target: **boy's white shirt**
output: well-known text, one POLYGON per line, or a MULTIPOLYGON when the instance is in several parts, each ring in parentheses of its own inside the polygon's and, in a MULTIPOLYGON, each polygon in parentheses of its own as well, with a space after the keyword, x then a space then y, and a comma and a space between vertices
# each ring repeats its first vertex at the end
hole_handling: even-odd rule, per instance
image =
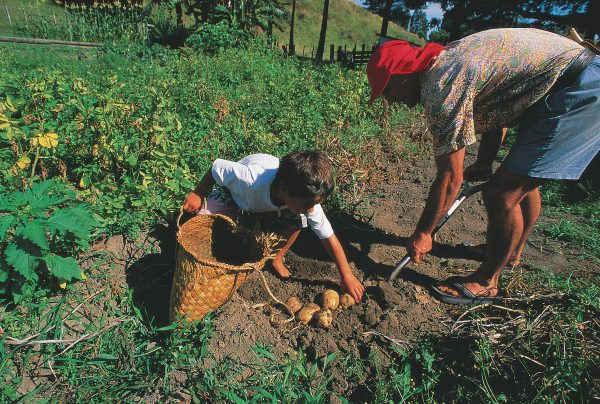
MULTIPOLYGON (((212 175, 216 183, 229 189, 234 200, 240 209, 250 212, 270 212, 280 210, 271 200, 270 189, 276 175, 280 162, 277 157, 266 154, 252 154, 236 162, 220 159, 215 160, 212 166, 212 175)), ((315 204, 313 211, 305 215, 301 214, 302 221, 310 227, 320 239, 326 239, 333 235, 333 229, 320 204, 315 204)))

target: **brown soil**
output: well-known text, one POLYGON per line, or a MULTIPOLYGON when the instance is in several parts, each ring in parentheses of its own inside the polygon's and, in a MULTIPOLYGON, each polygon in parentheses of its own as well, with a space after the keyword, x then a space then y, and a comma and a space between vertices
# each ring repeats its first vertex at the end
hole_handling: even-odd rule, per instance
MULTIPOLYGON (((418 267, 411 263, 391 286, 385 280, 405 252, 404 245, 423 207, 427 192, 434 175, 433 159, 420 157, 402 164, 382 159, 375 163, 380 173, 378 180, 370 185, 369 209, 364 215, 372 220, 361 221, 343 212, 330 217, 356 274, 366 284, 366 293, 362 301, 347 310, 334 311, 333 325, 327 330, 311 325, 306 326, 293 322, 282 325, 272 325, 270 312, 266 307, 252 308, 255 303, 274 303, 265 291, 259 274, 255 273, 241 286, 236 295, 213 314, 214 333, 209 346, 211 361, 233 360, 247 369, 240 377, 249 376, 257 357, 252 348, 258 345, 266 345, 281 360, 301 349, 310 359, 319 362, 332 352, 341 351, 328 373, 333 376, 335 391, 349 395, 346 371, 341 359, 346 353, 366 360, 376 351, 384 367, 391 360, 393 347, 409 347, 428 334, 448 334, 448 320, 465 310, 439 302, 429 294, 428 286, 451 275, 464 274, 476 269, 479 263, 475 257, 467 257, 456 245, 465 240, 482 243, 485 239, 486 214, 479 195, 467 200, 439 233, 433 250, 418 267)), ((155 254, 135 254, 137 259, 126 263, 128 285, 133 289, 135 302, 160 324, 166 322, 173 265, 174 237, 169 229, 160 227, 139 245, 151 245, 155 254)), ((318 294, 329 288, 339 289, 337 268, 327 257, 318 239, 311 232, 303 232, 285 260, 293 275, 287 279, 278 278, 267 266, 263 272, 274 294, 282 301, 296 295, 304 303, 313 301, 318 294)), ((574 269, 576 276, 589 276, 600 272, 597 264, 579 258, 563 244, 553 243, 534 233, 526 249, 524 258, 530 266, 514 270, 503 278, 514 280, 532 268, 547 268, 553 271, 568 273, 574 269)), ((503 294, 514 297, 533 291, 516 290, 505 282, 503 294)), ((118 255, 124 252, 123 244, 106 245, 118 255)), ((284 318, 281 308, 274 304, 278 318, 284 318)))

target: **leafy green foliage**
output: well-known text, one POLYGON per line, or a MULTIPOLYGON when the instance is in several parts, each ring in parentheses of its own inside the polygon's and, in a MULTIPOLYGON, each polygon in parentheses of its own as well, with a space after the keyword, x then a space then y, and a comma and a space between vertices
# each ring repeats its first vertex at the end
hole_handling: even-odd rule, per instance
POLYGON ((241 29, 235 24, 230 24, 225 22, 221 22, 216 24, 204 24, 194 33, 187 38, 186 45, 199 50, 207 54, 215 54, 229 48, 239 47, 247 43, 249 36, 249 32, 241 29))
MULTIPOLYGON (((0 131, 0 182, 11 189, 26 181, 38 178, 64 177, 81 190, 109 232, 135 234, 158 219, 168 216, 180 203, 212 161, 217 158, 237 159, 251 153, 264 152, 280 156, 297 149, 321 148, 335 160, 346 161, 340 145, 357 156, 365 143, 382 131, 374 118, 379 112, 362 107, 369 92, 363 72, 342 70, 336 66, 315 67, 292 58, 287 59, 258 41, 251 41, 245 49, 230 48, 212 56, 156 47, 138 47, 126 44, 105 49, 96 59, 73 62, 68 56, 60 59, 49 55, 20 58, 9 52, 5 62, 15 64, 0 81, 0 107, 10 124, 8 129, 0 131)), ((342 194, 362 175, 349 172, 346 180, 338 181, 338 187, 342 194)), ((347 170, 361 170, 353 164, 347 170)))
POLYGON ((0 230, 2 235, 0 247, 2 251, 0 271, 2 282, 0 294, 10 296, 16 304, 31 296, 36 291, 54 287, 65 282, 82 279, 83 275, 77 262, 72 255, 89 247, 92 231, 98 224, 87 205, 77 201, 75 192, 59 181, 47 180, 35 183, 24 191, 0 192, 0 230))

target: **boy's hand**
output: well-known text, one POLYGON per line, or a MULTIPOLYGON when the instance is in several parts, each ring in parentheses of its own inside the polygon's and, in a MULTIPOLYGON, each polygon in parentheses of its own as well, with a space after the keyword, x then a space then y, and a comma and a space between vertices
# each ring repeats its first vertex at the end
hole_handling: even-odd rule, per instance
POLYGON ((365 289, 361 282, 351 273, 342 276, 341 283, 341 289, 349 293, 357 302, 362 299, 365 289))
POLYGON ((202 197, 194 192, 191 192, 185 199, 183 205, 183 210, 189 213, 194 213, 201 209, 203 204, 203 197, 202 197))

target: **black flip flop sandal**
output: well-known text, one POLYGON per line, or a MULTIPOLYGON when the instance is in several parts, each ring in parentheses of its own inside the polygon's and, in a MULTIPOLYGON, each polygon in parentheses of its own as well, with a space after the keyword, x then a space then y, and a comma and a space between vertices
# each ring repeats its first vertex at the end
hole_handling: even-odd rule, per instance
POLYGON ((453 282, 449 282, 448 286, 456 290, 461 296, 455 296, 442 291, 435 286, 431 287, 437 297, 442 301, 446 303, 460 305, 468 305, 491 304, 497 301, 500 298, 496 297, 478 296, 474 294, 461 283, 457 281, 453 282))

